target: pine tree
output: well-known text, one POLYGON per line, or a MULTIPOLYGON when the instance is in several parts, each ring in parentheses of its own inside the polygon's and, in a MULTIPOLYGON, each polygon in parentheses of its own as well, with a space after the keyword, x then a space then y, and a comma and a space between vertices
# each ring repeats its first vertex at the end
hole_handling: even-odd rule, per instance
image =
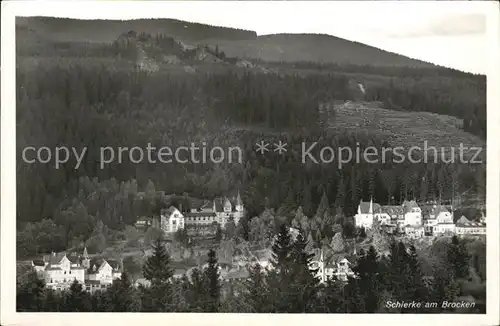
POLYGON ((171 290, 170 281, 173 275, 173 270, 170 266, 170 256, 159 238, 158 238, 153 246, 153 255, 147 258, 147 259, 143 266, 143 274, 145 278, 151 282, 151 287, 143 290, 143 297, 141 300, 146 311, 167 311, 170 300, 171 290))
POLYGON ((215 251, 211 248, 208 253, 208 259, 207 261, 208 265, 204 271, 204 275, 205 283, 207 287, 207 298, 206 307, 205 311, 210 312, 215 312, 219 311, 220 305, 220 296, 221 286, 220 281, 219 268, 215 251))
POLYGON ((146 279, 150 281, 152 286, 157 285, 165 284, 170 280, 173 275, 173 270, 170 266, 171 261, 170 256, 166 250, 165 246, 163 245, 162 240, 158 238, 152 246, 153 251, 153 255, 148 258, 145 263, 143 267, 143 274, 146 279))

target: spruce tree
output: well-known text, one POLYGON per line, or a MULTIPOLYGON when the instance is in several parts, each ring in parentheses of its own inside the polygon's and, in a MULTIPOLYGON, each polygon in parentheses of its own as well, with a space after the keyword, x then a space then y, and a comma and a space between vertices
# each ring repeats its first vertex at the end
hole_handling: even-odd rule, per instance
POLYGON ((151 282, 151 287, 143 290, 142 292, 143 296, 143 307, 148 311, 167 311, 171 293, 170 281, 173 276, 173 270, 170 266, 170 256, 167 251, 160 238, 158 238, 153 245, 153 256, 148 257, 143 267, 143 274, 145 278, 151 282))
POLYGON ((290 306, 294 303, 289 301, 288 285, 291 283, 291 275, 292 267, 291 253, 293 246, 288 227, 284 224, 282 224, 272 246, 272 255, 270 262, 272 268, 268 275, 269 288, 275 290, 270 293, 270 300, 273 304, 270 312, 288 312, 291 310, 290 306))
POLYGON ((207 288, 206 306, 204 311, 209 312, 215 312, 219 311, 220 305, 221 286, 220 282, 219 267, 215 251, 211 248, 208 253, 208 259, 207 261, 208 265, 204 271, 204 277, 207 288))
POLYGON ((152 286, 166 284, 170 280, 173 275, 173 270, 170 266, 171 261, 170 256, 167 251, 160 238, 158 238, 152 246, 153 250, 153 256, 148 257, 143 267, 143 274, 146 279, 150 281, 152 286))

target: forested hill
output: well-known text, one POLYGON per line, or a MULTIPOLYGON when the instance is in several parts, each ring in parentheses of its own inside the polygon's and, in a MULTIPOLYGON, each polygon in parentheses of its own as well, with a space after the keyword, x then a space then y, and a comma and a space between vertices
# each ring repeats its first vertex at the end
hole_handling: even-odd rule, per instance
POLYGON ((18 17, 16 21, 16 25, 34 30, 41 35, 56 41, 91 42, 104 42, 109 43, 114 41, 121 35, 132 30, 138 32, 142 32, 152 34, 163 34, 171 36, 187 41, 200 41, 211 38, 223 40, 234 40, 255 39, 257 36, 256 32, 252 31, 229 28, 189 22, 172 19, 147 19, 125 20, 84 20, 63 18, 43 17, 18 17))
POLYGON ((193 23, 170 19, 143 19, 122 21, 116 20, 83 20, 42 17, 21 17, 17 19, 18 33, 28 34, 37 34, 40 39, 63 42, 101 42, 112 43, 121 35, 132 30, 138 33, 161 34, 173 37, 184 42, 199 44, 216 45, 229 56, 241 58, 259 59, 266 61, 277 61, 290 62, 305 61, 321 63, 401 67, 430 68, 436 67, 435 65, 378 49, 361 43, 350 41, 329 35, 309 34, 282 34, 257 36, 257 32, 244 30, 193 23))
POLYGON ((306 61, 320 63, 328 63, 381 66, 424 68, 436 68, 435 65, 422 61, 413 59, 397 54, 386 51, 357 42, 354 42, 330 35, 322 34, 274 34, 259 36, 253 40, 229 41, 219 42, 219 46, 228 56, 245 57, 267 61, 293 62, 306 61))

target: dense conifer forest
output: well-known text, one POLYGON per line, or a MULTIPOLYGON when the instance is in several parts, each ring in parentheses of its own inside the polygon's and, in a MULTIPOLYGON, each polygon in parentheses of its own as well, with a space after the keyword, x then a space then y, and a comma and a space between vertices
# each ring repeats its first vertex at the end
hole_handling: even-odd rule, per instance
MULTIPOLYGON (((218 277, 217 260, 221 250, 209 252, 207 268, 194 271, 190 278, 173 279, 170 254, 153 234, 146 234, 155 251, 141 268, 145 278, 151 281, 151 288, 134 288, 128 271, 104 293, 88 294, 75 282, 68 293, 54 293, 31 273, 19 273, 17 300, 19 311, 121 311, 262 312, 397 312, 383 306, 387 300, 426 300, 439 302, 469 295, 477 299, 477 311, 484 312, 485 255, 480 245, 467 249, 461 239, 432 245, 434 262, 422 262, 426 250, 392 240, 383 250, 374 245, 354 257, 356 277, 343 286, 336 282, 318 284, 308 267, 310 249, 336 243, 339 237, 353 239, 368 236, 355 228, 352 220, 361 199, 396 205, 407 199, 451 203, 459 196, 465 206, 480 203, 486 194, 486 164, 393 162, 347 162, 340 168, 335 164, 302 163, 300 150, 303 143, 321 146, 360 148, 393 146, 384 134, 359 130, 355 132, 335 128, 335 111, 325 112, 320 109, 325 103, 354 101, 379 102, 388 110, 411 112, 430 112, 462 119, 462 130, 483 141, 486 137, 485 78, 437 67, 408 68, 309 62, 270 62, 246 58, 253 68, 237 66, 243 58, 229 57, 214 41, 204 42, 215 33, 228 33, 224 39, 252 38, 252 32, 241 31, 236 35, 224 30, 213 29, 199 41, 206 44, 187 49, 175 38, 165 34, 126 32, 107 43, 74 42, 67 39, 18 38, 17 85, 17 259, 88 246, 93 252, 102 253, 113 241, 130 240, 134 224, 140 216, 157 216, 161 208, 173 205, 189 210, 189 197, 210 199, 240 192, 247 212, 246 217, 217 236, 216 245, 250 243, 260 248, 273 247, 273 272, 265 274, 258 268, 251 268, 249 280, 222 284, 218 277), (224 147, 239 146, 243 154, 243 163, 134 163, 126 156, 123 161, 102 165, 100 148, 184 146, 193 143, 224 147), (23 159, 23 150, 28 147, 54 149, 60 145, 86 152, 80 163, 73 156, 57 169, 52 162, 27 164, 23 159), (283 156, 273 152, 261 155, 255 151, 255 144, 261 140, 272 142, 279 139, 287 143, 289 151, 283 156), (157 72, 146 71, 137 64, 144 51, 155 63, 174 56, 180 62, 160 64, 157 72), (291 243, 285 225, 291 225, 303 231, 297 242, 291 243), (216 64, 200 60, 209 54, 216 64), (361 96, 357 83, 367 86, 361 96), (459 268, 470 265, 471 271, 459 268)), ((177 244, 188 251, 185 236, 177 234, 177 244)), ((429 308, 428 312, 440 312, 441 308, 429 308)))

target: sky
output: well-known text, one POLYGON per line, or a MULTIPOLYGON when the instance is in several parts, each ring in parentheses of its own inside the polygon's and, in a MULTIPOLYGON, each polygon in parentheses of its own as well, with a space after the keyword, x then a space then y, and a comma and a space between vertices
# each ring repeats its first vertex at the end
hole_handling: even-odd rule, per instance
POLYGON ((113 1, 83 1, 77 0, 53 3, 53 1, 38 0, 22 8, 25 16, 40 15, 88 19, 172 18, 221 26, 253 30, 260 34, 285 33, 319 33, 328 34, 374 46, 382 49, 445 66, 469 72, 485 74, 488 66, 487 17, 487 13, 493 9, 492 2, 484 1, 320 1, 222 1, 218 2, 208 1, 176 2, 144 1, 123 2, 113 1), (86 3, 78 7, 74 2, 86 3))

